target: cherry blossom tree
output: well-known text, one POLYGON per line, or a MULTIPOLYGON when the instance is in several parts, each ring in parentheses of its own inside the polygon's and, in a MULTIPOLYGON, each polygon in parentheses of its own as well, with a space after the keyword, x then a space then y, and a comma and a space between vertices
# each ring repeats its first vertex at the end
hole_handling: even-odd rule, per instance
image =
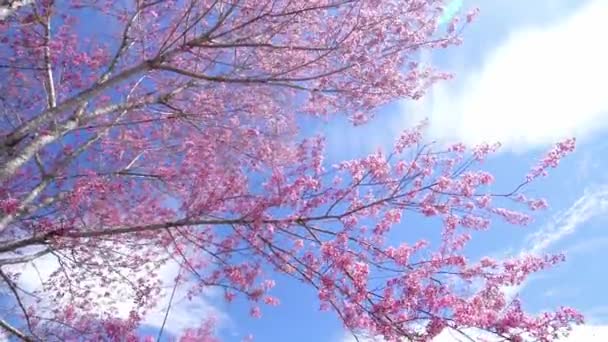
MULTIPOLYGON (((492 193, 493 176, 477 167, 497 146, 444 146, 423 140, 424 124, 403 132, 392 150, 330 165, 323 158, 324 140, 320 135, 299 139, 300 118, 348 116, 356 124, 365 124, 380 106, 402 99, 418 100, 429 86, 450 76, 417 62, 421 51, 459 44, 459 32, 473 17, 469 14, 461 25, 457 17, 446 29, 438 26, 443 4, 440 0, 42 0, 7 4, 0 25, 0 273, 11 307, 0 320, 4 333, 23 341, 156 340, 139 332, 143 317, 158 303, 162 287, 184 285, 192 298, 211 288, 220 289, 229 303, 238 295, 251 301, 251 316, 261 316, 261 306, 280 304, 272 295, 273 273, 290 275, 318 293, 321 310, 333 311, 353 334, 380 336, 390 341, 428 341, 445 329, 480 329, 505 340, 553 340, 583 318, 569 307, 535 317, 526 313, 517 299, 506 297, 504 288, 521 284, 528 275, 561 261, 564 256, 524 256, 507 260, 468 261, 463 250, 473 231, 486 230, 495 219, 522 226, 532 221, 528 211, 545 208, 545 200, 527 198, 523 190, 574 148, 574 139, 559 143, 510 193, 492 193), (442 231, 441 243, 387 239, 392 230, 409 229, 408 216, 422 215, 442 231), (44 258, 53 262, 54 268, 34 293, 22 288, 22 268, 44 258), (163 282, 157 270, 172 263, 180 270, 171 282, 163 282), (118 306, 130 303, 126 315, 118 306)), ((213 322, 201 318, 200 327, 182 331, 181 341, 215 341, 213 322)))

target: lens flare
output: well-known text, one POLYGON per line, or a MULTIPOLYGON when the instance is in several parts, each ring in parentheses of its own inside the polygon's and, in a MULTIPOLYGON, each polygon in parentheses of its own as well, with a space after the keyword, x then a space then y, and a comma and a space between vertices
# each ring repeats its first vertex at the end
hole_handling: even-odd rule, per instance
POLYGON ((449 3, 444 10, 444 12, 442 16, 441 16, 439 20, 439 24, 445 24, 449 22, 458 12, 463 6, 464 2, 464 0, 454 0, 449 3))

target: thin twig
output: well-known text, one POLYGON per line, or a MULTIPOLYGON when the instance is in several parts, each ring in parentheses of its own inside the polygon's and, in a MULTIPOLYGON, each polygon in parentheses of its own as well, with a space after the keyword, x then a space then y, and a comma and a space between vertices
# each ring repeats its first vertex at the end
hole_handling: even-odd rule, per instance
POLYGON ((179 278, 181 271, 181 265, 176 278, 175 281, 169 301, 159 332, 157 339, 157 342, 159 342, 162 336, 164 328, 165 327, 172 304, 179 282, 179 278))

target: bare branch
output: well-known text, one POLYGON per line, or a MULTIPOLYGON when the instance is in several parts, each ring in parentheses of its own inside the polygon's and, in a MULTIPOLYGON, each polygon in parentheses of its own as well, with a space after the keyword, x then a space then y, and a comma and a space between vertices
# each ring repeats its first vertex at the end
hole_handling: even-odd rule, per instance
POLYGON ((36 342, 31 338, 24 333, 14 327, 10 324, 4 320, 0 319, 0 328, 4 329, 7 332, 16 337, 20 340, 26 342, 36 342))

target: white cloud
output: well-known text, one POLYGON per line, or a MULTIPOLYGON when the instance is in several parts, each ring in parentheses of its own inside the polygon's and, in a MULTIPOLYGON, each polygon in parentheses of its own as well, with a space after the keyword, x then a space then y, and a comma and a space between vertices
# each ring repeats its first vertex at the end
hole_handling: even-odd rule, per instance
MULTIPOLYGON (((562 337, 557 341, 564 342, 603 342, 608 341, 608 325, 582 325, 580 326, 575 326, 568 337, 562 337)), ((451 329, 447 329, 433 339, 433 342, 470 342, 471 338, 475 341, 496 342, 503 341, 503 338, 498 338, 486 332, 470 330, 469 328, 466 332, 468 338, 457 332, 451 329)), ((384 340, 380 338, 359 338, 359 342, 381 342, 384 340)), ((339 342, 357 342, 352 335, 345 335, 339 342)))
POLYGON ((573 330, 568 338, 563 339, 563 341, 570 342, 579 342, 583 341, 588 342, 601 342, 608 341, 608 325, 584 325, 574 327, 573 330))
POLYGON ((157 327, 161 326, 167 309, 170 303, 171 306, 164 329, 165 333, 167 333, 175 335, 189 328, 197 328, 207 318, 212 317, 217 320, 218 324, 227 319, 226 315, 210 303, 210 300, 218 295, 215 291, 206 291, 201 295, 197 295, 190 299, 188 297, 188 289, 191 284, 185 283, 178 284, 172 302, 170 300, 175 278, 179 271, 179 266, 175 263, 171 263, 163 267, 160 273, 160 277, 165 285, 161 294, 161 298, 155 308, 149 311, 143 323, 147 325, 157 327))
MULTIPOLYGON (((564 342, 601 342, 608 341, 608 326, 603 326, 584 325, 580 326, 575 326, 568 337, 561 338, 557 341, 564 342)), ((433 340, 433 342, 470 342, 471 340, 464 337, 458 333, 450 330, 446 330, 433 340)), ((490 342, 497 342, 502 341, 505 339, 494 337, 488 333, 482 334, 470 331, 466 333, 476 340, 483 338, 483 341, 490 342)))
MULTIPOLYGON (((529 235, 524 247, 521 249, 520 254, 531 254, 540 255, 548 252, 549 247, 570 236, 592 219, 605 215, 608 211, 608 187, 604 186, 594 188, 585 190, 584 194, 578 199, 567 209, 557 214, 546 224, 536 232, 529 235)), ((506 287, 504 291, 507 297, 512 298, 518 294, 527 284, 527 280, 518 286, 506 287)))
POLYGON ((527 245, 523 252, 527 253, 540 254, 546 251, 550 246, 571 235, 585 223, 592 219, 604 214, 608 211, 608 187, 599 187, 592 189, 587 189, 581 197, 571 205, 568 209, 557 215, 546 225, 528 238, 527 245))
MULTIPOLYGON (((549 248, 565 238, 573 234, 586 223, 608 212, 608 187, 604 186, 586 190, 582 196, 572 204, 569 208, 558 214, 547 224, 534 233, 530 235, 520 253, 525 254, 540 254, 548 252, 549 248)), ((598 342, 608 341, 608 325, 583 325, 576 326, 569 337, 559 340, 565 342, 598 342)), ((452 329, 446 329, 432 341, 435 342, 452 342, 471 341, 452 329)), ((484 338, 484 342, 498 341, 503 339, 493 339, 492 334, 475 329, 465 329, 466 334, 475 339, 484 338)), ((505 288, 505 292, 508 297, 514 297, 527 283, 518 286, 505 288)), ((341 338, 341 342, 356 342, 349 332, 341 338)), ((382 338, 359 338, 359 342, 381 342, 382 338)))
POLYGON ((21 7, 29 4, 34 0, 15 0, 11 1, 7 1, 9 2, 3 1, 0 4, 0 20, 3 20, 13 13, 21 7))
MULTIPOLYGON (((608 326, 580 325, 582 326, 575 326, 568 337, 561 338, 557 341, 564 342, 601 342, 608 341, 608 326)), ((434 339, 433 342, 470 342, 471 340, 452 330, 444 330, 441 334, 434 339)), ((503 338, 498 338, 487 333, 476 332, 469 330, 466 334, 476 340, 480 340, 488 342, 494 342, 503 341, 503 338)))
MULTIPOLYGON (((549 248, 569 236, 573 234, 591 220, 605 215, 608 211, 608 187, 602 186, 591 189, 587 189, 581 197, 576 201, 566 210, 558 214, 547 224, 538 231, 530 235, 528 239, 525 247, 521 250, 521 254, 542 254, 548 252, 549 248)), ((559 341, 571 342, 586 341, 592 342, 598 341, 608 341, 608 326, 603 326, 583 325, 581 326, 575 326, 570 336, 559 341)), ((507 288, 504 290, 507 296, 512 298, 526 286, 527 282, 520 284, 522 285, 507 288)))
POLYGON ((404 118, 408 125, 428 116, 431 122, 430 134, 439 139, 456 140, 471 144, 487 141, 500 141, 511 149, 517 150, 546 145, 567 136, 587 137, 608 127, 608 99, 605 83, 608 78, 608 46, 605 42, 606 22, 608 15, 608 2, 604 0, 594 0, 564 19, 542 27, 526 28, 513 32, 508 39, 486 56, 480 68, 468 74, 457 73, 457 84, 439 83, 423 101, 416 104, 404 103, 404 118))
MULTIPOLYGON (((583 325, 579 326, 575 326, 568 337, 562 337, 557 341, 564 342, 601 342, 608 341, 608 326, 596 325, 583 325)), ((471 340, 457 332, 449 329, 446 329, 432 341, 435 342, 470 342, 471 340)), ((478 331, 473 331, 469 329, 466 333, 470 337, 477 341, 478 340, 489 342, 495 342, 504 341, 504 339, 491 334, 478 331)))
MULTIPOLYGON (((206 290, 201 294, 188 298, 189 283, 180 283, 176 290, 172 300, 170 300, 175 278, 179 271, 179 265, 173 261, 169 261, 157 270, 157 276, 162 282, 162 289, 157 298, 157 305, 148 311, 142 322, 145 326, 161 328, 168 305, 172 305, 163 331, 165 336, 177 334, 188 328, 197 328, 207 318, 213 317, 219 326, 227 321, 227 316, 210 302, 217 296, 217 292, 212 290, 206 290)), ((49 254, 23 265, 17 265, 6 269, 21 272, 18 281, 19 287, 31 293, 43 291, 43 283, 47 282, 52 274, 57 270, 59 266, 55 257, 49 254)), ((134 305, 132 301, 134 294, 129 286, 119 284, 117 288, 112 291, 112 305, 117 311, 117 318, 127 318, 134 305)), ((105 288, 96 285, 96 279, 90 279, 91 283, 95 284, 93 290, 99 293, 107 292, 105 288)), ((48 305, 53 305, 53 303, 36 303, 39 310, 45 310, 48 305)), ((0 292, 12 296, 7 289, 0 287, 0 292)), ((32 300, 27 296, 22 296, 22 300, 32 300)))

